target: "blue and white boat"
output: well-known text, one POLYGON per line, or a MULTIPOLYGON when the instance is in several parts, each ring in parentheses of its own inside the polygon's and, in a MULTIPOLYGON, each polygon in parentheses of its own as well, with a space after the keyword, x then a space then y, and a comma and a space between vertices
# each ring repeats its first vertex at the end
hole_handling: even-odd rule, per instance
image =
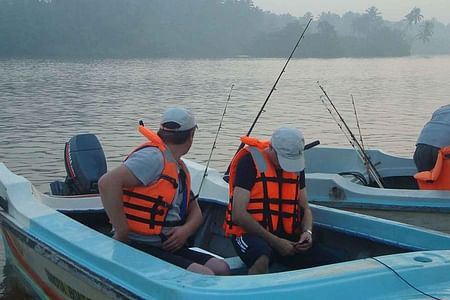
POLYGON ((366 167, 356 151, 351 148, 321 147, 315 147, 305 151, 307 188, 310 202, 321 205, 370 215, 450 233, 450 191, 434 190, 419 190, 414 176, 417 171, 414 161, 410 158, 404 158, 388 154, 378 150, 368 150, 367 153, 382 179, 385 187, 380 189, 370 178, 366 167))
MULTIPOLYGON (((314 216, 314 241, 340 255, 342 262, 334 264, 289 271, 273 265, 270 274, 247 276, 245 267, 235 255, 228 239, 224 237, 221 227, 227 201, 227 186, 218 172, 210 169, 199 198, 204 214, 204 223, 194 238, 193 246, 215 253, 230 262, 233 276, 211 276, 192 273, 114 240, 108 235, 109 224, 101 207, 95 207, 99 196, 77 197, 66 197, 45 195, 36 190, 28 180, 9 171, 4 164, 0 162, 0 198, 2 209, 0 213, 1 228, 8 260, 17 268, 39 297, 45 299, 262 299, 415 299, 424 298, 443 299, 450 297, 450 235, 399 223, 311 204, 314 216), (75 208, 77 202, 84 202, 83 207, 70 209, 70 202, 75 208), (93 207, 87 207, 90 200, 93 207)), ((192 173, 194 190, 198 189, 205 167, 192 162, 187 162, 192 173)))

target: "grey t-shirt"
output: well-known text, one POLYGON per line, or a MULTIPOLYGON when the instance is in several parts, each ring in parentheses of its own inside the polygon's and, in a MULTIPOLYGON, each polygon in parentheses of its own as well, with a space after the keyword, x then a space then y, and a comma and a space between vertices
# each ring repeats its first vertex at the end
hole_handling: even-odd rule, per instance
POLYGON ((426 123, 420 134, 416 144, 424 144, 433 146, 439 148, 445 147, 450 145, 450 105, 446 105, 441 107, 434 112, 430 121, 426 123))
MULTIPOLYGON (((163 169, 163 156, 160 150, 155 147, 146 147, 135 152, 128 157, 124 164, 143 185, 148 185, 159 179, 163 169)), ((181 189, 182 185, 179 183, 179 188, 171 207, 168 212, 166 220, 169 221, 177 221, 181 220, 180 211, 180 207, 183 200, 183 190, 181 189)), ((148 243, 157 246, 161 246, 161 240, 159 236, 153 235, 151 236, 138 234, 133 232, 129 232, 129 239, 148 243)), ((163 226, 162 231, 164 235, 171 229, 163 226)))

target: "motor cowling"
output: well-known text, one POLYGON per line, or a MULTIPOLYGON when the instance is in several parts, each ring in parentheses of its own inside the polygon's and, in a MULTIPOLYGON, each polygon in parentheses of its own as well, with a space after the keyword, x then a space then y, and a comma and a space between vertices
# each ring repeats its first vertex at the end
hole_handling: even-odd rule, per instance
POLYGON ((55 195, 70 195, 93 194, 98 194, 98 180, 107 170, 106 159, 101 145, 95 134, 80 134, 73 137, 65 144, 64 157, 66 171, 67 175, 64 182, 59 181, 51 183, 51 192, 55 195))

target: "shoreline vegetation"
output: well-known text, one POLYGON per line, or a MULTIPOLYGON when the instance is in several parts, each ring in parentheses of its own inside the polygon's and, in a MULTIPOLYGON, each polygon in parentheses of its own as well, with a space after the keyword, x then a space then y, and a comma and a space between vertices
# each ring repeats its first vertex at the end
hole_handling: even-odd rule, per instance
POLYGON ((421 14, 420 8, 415 7, 405 14, 404 18, 396 22, 384 20, 381 11, 372 6, 362 13, 347 12, 341 16, 330 12, 324 12, 318 16, 307 13, 299 18, 288 14, 279 15, 260 9, 250 0, 0 0, 0 58, 210 58, 265 57, 269 58, 286 57, 288 51, 304 28, 309 19, 314 18, 300 48, 293 57, 300 58, 381 57, 397 57, 415 55, 429 55, 450 54, 450 24, 446 25, 433 18, 429 19, 421 14))

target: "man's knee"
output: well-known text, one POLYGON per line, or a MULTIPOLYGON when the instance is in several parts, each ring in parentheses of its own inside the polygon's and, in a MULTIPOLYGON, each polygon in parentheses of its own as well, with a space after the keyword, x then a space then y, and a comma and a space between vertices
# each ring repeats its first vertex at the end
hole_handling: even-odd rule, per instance
POLYGON ((229 266, 224 260, 216 258, 213 257, 206 262, 205 265, 207 267, 214 272, 215 275, 230 275, 231 272, 229 266))
POLYGON ((187 270, 196 273, 198 273, 206 275, 214 275, 214 272, 209 268, 207 266, 196 263, 193 263, 187 267, 187 270))

